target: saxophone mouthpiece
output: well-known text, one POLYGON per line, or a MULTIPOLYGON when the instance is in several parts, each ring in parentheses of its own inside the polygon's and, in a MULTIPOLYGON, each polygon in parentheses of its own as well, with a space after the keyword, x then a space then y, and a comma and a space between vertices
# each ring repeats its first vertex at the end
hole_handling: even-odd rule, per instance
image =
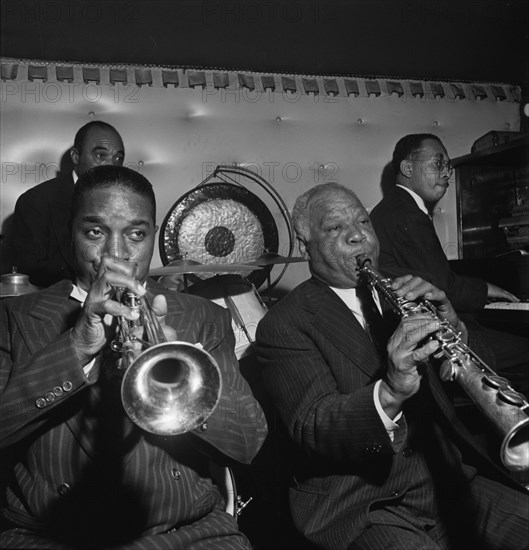
POLYGON ((363 253, 356 256, 357 268, 357 270, 362 268, 368 263, 372 263, 371 259, 367 254, 363 253))

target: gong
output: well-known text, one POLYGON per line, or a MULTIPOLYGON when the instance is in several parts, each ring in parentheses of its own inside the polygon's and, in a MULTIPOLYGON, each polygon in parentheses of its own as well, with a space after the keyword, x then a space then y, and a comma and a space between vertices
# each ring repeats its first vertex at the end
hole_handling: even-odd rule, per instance
MULTIPOLYGON (((201 185, 185 194, 176 201, 167 214, 161 227, 159 241, 160 257, 164 265, 182 258, 204 264, 247 264, 267 252, 277 253, 279 240, 277 226, 269 209, 261 199, 245 188, 234 184, 216 182, 201 185)), ((243 275, 257 287, 265 281, 271 266, 267 266, 243 275)), ((197 275, 208 279, 208 275, 197 275)))

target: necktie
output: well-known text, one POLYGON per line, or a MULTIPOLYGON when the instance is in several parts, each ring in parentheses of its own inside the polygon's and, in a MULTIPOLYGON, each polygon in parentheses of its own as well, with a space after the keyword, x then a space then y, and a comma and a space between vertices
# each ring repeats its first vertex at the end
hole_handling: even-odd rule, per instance
POLYGON ((374 300, 370 287, 367 285, 356 287, 356 293, 366 325, 366 329, 372 341, 381 360, 385 362, 387 358, 387 353, 386 348, 389 335, 383 318, 374 300))

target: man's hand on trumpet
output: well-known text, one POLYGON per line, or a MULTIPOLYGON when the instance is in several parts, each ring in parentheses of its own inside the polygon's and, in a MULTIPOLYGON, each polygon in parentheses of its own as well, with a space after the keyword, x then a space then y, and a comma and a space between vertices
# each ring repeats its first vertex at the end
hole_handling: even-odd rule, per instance
MULTIPOLYGON (((104 346, 108 344, 114 339, 116 332, 116 317, 131 321, 137 321, 140 315, 139 310, 130 307, 120 302, 116 294, 118 288, 128 290, 138 296, 144 296, 147 292, 142 283, 135 278, 136 264, 128 261, 119 261, 110 256, 106 255, 101 257, 96 274, 90 285, 83 309, 72 331, 72 342, 81 363, 86 364, 94 358, 104 346)), ((166 326, 164 322, 167 311, 167 305, 164 295, 158 295, 152 301, 152 310, 158 319, 168 341, 175 340, 176 336, 174 329, 166 326)), ((138 337, 143 339, 142 330, 139 326, 138 337)))
POLYGON ((71 339, 81 364, 85 364, 92 360, 99 352, 114 336, 116 323, 113 318, 118 317, 133 321, 138 319, 140 313, 119 302, 116 298, 116 288, 128 289, 139 296, 144 296, 146 291, 142 284, 134 278, 136 267, 132 262, 118 261, 109 255, 103 255, 98 264, 96 272, 90 283, 82 311, 72 331, 71 339))

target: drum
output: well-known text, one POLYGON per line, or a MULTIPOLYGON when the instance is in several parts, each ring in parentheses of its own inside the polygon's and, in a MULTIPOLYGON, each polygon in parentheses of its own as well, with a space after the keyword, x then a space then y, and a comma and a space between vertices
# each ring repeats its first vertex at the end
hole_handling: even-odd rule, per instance
POLYGON ((219 490, 225 501, 226 505, 226 512, 236 518, 238 516, 236 488, 234 475, 232 471, 229 467, 221 466, 211 460, 209 462, 209 469, 213 482, 218 486, 219 490))
POLYGON ((225 308, 230 310, 232 317, 232 327, 235 337, 235 354, 238 360, 251 353, 252 345, 255 341, 255 335, 258 323, 268 311, 254 285, 244 277, 239 275, 218 275, 192 285, 189 289, 188 293, 204 297, 225 308))

